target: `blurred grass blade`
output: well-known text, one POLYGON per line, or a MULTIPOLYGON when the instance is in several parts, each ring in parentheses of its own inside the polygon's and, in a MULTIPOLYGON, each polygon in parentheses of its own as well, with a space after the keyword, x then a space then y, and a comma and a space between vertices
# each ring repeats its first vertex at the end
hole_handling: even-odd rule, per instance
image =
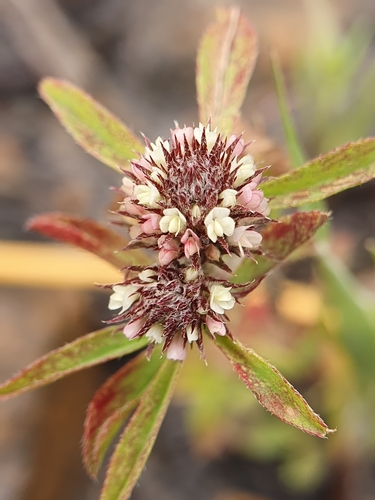
POLYGON ((95 477, 102 463, 104 456, 116 434, 125 420, 137 406, 142 396, 164 360, 155 351, 148 361, 144 352, 142 352, 128 363, 105 382, 96 393, 89 405, 85 422, 85 427, 83 439, 83 457, 88 472, 95 477))
POLYGON ((123 335, 121 331, 116 331, 117 327, 111 326, 81 337, 70 343, 49 353, 30 364, 17 375, 0 385, 0 399, 5 399, 19 394, 48 384, 70 374, 85 368, 99 364, 111 359, 123 356, 141 349, 148 343, 148 339, 144 338, 139 339, 129 340, 123 335))
POLYGON ((69 82, 53 78, 46 78, 40 83, 39 92, 44 101, 48 104, 59 120, 82 148, 102 162, 118 171, 122 168, 128 169, 130 160, 144 151, 144 146, 123 123, 97 102, 90 96, 69 82))
POLYGON ((272 58, 272 65, 275 82, 279 108, 281 117, 289 155, 292 167, 296 168, 302 165, 305 161, 305 156, 299 143, 287 101, 285 84, 279 60, 275 53, 272 58))
POLYGON ((227 336, 221 337, 217 336, 216 341, 219 347, 232 364, 234 369, 246 385, 253 393, 261 405, 284 422, 294 426, 307 433, 319 437, 325 437, 332 432, 318 415, 314 413, 307 403, 303 398, 283 376, 271 365, 252 350, 244 347, 237 340, 236 343, 227 336))
POLYGON ((29 220, 27 224, 27 228, 65 243, 71 244, 88 251, 104 259, 119 268, 129 265, 135 264, 139 265, 148 264, 149 260, 144 252, 140 250, 132 250, 120 251, 128 244, 128 240, 124 237, 93 220, 60 213, 49 213, 36 216, 29 220))
POLYGON ((14 241, 0 241, 0 284, 26 287, 42 287, 52 289, 60 288, 71 289, 88 289, 93 290, 93 283, 110 283, 123 281, 123 273, 117 270, 110 264, 94 255, 72 247, 48 243, 37 243, 14 241))
POLYGON ((144 394, 134 414, 126 427, 113 455, 110 462, 107 475, 100 500, 124 500, 128 499, 141 473, 155 440, 169 404, 182 363, 174 361, 166 360, 144 394))
POLYGON ((375 177, 375 138, 369 138, 342 146, 330 152, 318 157, 292 172, 262 183, 262 189, 267 197, 272 198, 270 204, 271 208, 282 208, 298 206, 308 203, 321 200, 339 192, 366 182, 375 177))
POLYGON ((316 250, 319 257, 319 270, 323 278, 322 282, 327 294, 328 302, 335 307, 339 318, 339 324, 337 328, 337 339, 342 343, 349 354, 360 377, 373 382, 375 374, 374 356, 375 352, 375 326, 374 313, 375 295, 368 290, 364 289, 348 270, 332 252, 328 246, 322 242, 316 245, 316 250))
POLYGON ((197 58, 197 73, 196 82, 200 121, 205 125, 211 117, 213 127, 218 127, 220 133, 229 134, 233 132, 234 126, 240 114, 240 110, 246 93, 248 82, 253 71, 258 53, 256 34, 246 18, 241 13, 239 8, 217 9, 217 21, 209 26, 201 42, 197 58))
POLYGON ((328 220, 329 214, 316 211, 310 212, 298 212, 289 216, 283 217, 277 222, 269 224, 262 233, 263 238, 262 243, 262 248, 266 255, 256 256, 257 263, 250 259, 244 259, 239 268, 235 271, 237 275, 231 280, 237 284, 243 283, 261 278, 266 274, 275 266, 284 260, 291 252, 310 239, 323 224, 328 220))

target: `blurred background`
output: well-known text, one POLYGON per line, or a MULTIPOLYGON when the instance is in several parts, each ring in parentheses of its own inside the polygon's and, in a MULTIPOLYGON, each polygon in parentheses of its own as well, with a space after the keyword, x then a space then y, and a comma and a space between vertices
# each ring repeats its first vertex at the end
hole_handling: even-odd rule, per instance
MULTIPOLYGON (((108 187, 118 185, 121 177, 83 152, 66 133, 37 94, 37 82, 44 76, 64 77, 85 89, 120 117, 135 133, 142 132, 152 139, 159 135, 166 137, 175 119, 181 124, 197 122, 194 75, 197 46, 207 24, 214 19, 214 7, 225 3, 212 0, 173 1, 169 0, 0 0, 0 322, 0 376, 3 381, 38 356, 100 326, 109 316, 106 293, 95 291, 90 283, 108 281, 113 271, 94 262, 92 275, 77 268, 77 259, 69 260, 69 248, 51 256, 42 237, 24 230, 26 220, 39 212, 61 211, 105 221, 112 194, 108 187)), ((193 356, 188 364, 150 459, 132 496, 133 500, 307 500, 375 500, 375 310, 374 293, 375 186, 373 182, 333 197, 328 203, 333 215, 327 241, 329 256, 346 265, 335 274, 315 258, 308 245, 249 296, 240 315, 232 318, 232 331, 279 368, 337 432, 327 440, 317 440, 279 422, 259 406, 216 352, 208 350, 209 368, 193 356)), ((306 156, 310 158, 348 141, 375 134, 375 3, 371 0, 244 0, 237 2, 256 27, 260 40, 259 58, 242 113, 256 140, 257 157, 280 173, 289 168, 270 64, 270 52, 277 51, 285 75, 290 106, 306 156)), ((98 500, 101 482, 91 482, 81 466, 80 443, 85 409, 94 392, 110 373, 122 365, 120 360, 81 373, 0 405, 0 500, 98 500)))

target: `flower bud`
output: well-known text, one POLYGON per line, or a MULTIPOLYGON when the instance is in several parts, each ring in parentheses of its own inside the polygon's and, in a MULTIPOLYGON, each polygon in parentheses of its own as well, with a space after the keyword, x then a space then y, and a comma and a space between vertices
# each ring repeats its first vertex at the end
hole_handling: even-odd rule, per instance
POLYGON ((199 239, 197 235, 190 229, 187 229, 181 239, 181 242, 184 246, 184 252, 187 259, 188 259, 196 253, 199 253, 200 245, 199 239))

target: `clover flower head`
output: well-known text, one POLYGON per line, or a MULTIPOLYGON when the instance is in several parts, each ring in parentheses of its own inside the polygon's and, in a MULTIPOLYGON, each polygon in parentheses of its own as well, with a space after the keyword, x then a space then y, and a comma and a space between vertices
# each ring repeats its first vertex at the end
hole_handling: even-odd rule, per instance
POLYGON ((232 272, 222 257, 233 254, 241 257, 259 253, 262 239, 260 231, 268 221, 268 202, 259 187, 264 169, 257 170, 250 154, 244 154, 246 147, 242 136, 222 137, 210 124, 196 127, 175 127, 168 141, 158 137, 154 143, 147 140, 144 154, 131 162, 131 170, 125 172, 122 189, 126 196, 120 206, 119 214, 127 221, 131 220, 129 249, 141 247, 158 251, 159 265, 142 268, 138 266, 125 269, 125 281, 114 286, 109 305, 111 310, 120 309, 119 313, 111 322, 124 324, 123 332, 130 339, 145 336, 152 346, 159 343, 169 359, 181 360, 186 356, 187 345, 197 345, 204 357, 203 336, 205 332, 213 337, 227 334, 227 314, 248 284, 242 285, 238 289, 227 280, 218 280, 209 265, 215 265, 228 272, 232 272))
POLYGON ((212 260, 220 265, 223 256, 233 253, 239 256, 249 255, 259 247, 247 245, 243 238, 239 246, 237 238, 233 238, 236 228, 252 223, 252 231, 258 232, 266 222, 269 213, 268 202, 259 188, 263 169, 257 170, 251 155, 244 153, 246 148, 242 136, 222 137, 210 124, 196 127, 176 127, 167 141, 159 137, 152 143, 146 139, 145 153, 131 162, 131 171, 124 172, 127 179, 123 181, 123 190, 127 195, 126 201, 121 206, 120 214, 135 219, 135 224, 141 225, 139 230, 131 228, 132 246, 159 249, 159 263, 166 266, 171 260, 185 258, 189 260, 196 266, 212 260), (219 256, 216 260, 209 258, 213 253, 213 244, 219 256), (165 238, 166 234, 174 238, 165 238))
POLYGON ((113 293, 110 299, 111 308, 121 309, 119 313, 110 323, 126 323, 123 331, 126 336, 131 339, 144 336, 148 338, 152 349, 155 344, 163 343, 162 352, 167 352, 167 356, 173 359, 180 359, 187 346, 196 344, 204 357, 203 342, 203 336, 205 332, 213 336, 226 334, 227 329, 225 324, 227 320, 226 312, 233 308, 237 295, 241 296, 243 286, 236 288, 230 282, 210 277, 202 268, 195 268, 174 260, 167 265, 163 266, 156 265, 143 268, 139 266, 131 266, 125 269, 127 278, 122 284, 113 286, 113 293))

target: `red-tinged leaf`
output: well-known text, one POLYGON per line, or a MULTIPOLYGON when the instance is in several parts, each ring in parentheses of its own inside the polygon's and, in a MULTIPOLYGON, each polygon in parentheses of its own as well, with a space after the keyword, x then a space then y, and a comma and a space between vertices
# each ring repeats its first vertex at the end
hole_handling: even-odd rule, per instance
POLYGON ((313 411, 304 399, 283 376, 279 373, 277 369, 271 365, 252 350, 244 347, 237 341, 235 342, 227 336, 221 337, 217 336, 216 341, 219 347, 232 364, 233 368, 246 385, 252 392, 261 405, 284 422, 294 426, 307 433, 322 438, 335 431, 328 428, 322 419, 316 414, 313 411))
POLYGON ((365 183, 375 177, 375 138, 369 138, 342 146, 309 162, 297 169, 278 178, 270 180, 262 184, 262 189, 267 197, 272 198, 270 206, 274 208, 282 208, 301 205, 321 200, 346 189, 365 183))
POLYGON ((166 360, 143 395, 137 408, 127 426, 111 459, 100 500, 127 500, 141 473, 155 440, 170 401, 181 366, 180 362, 166 360))
POLYGON ((125 420, 137 406, 142 396, 164 360, 154 352, 150 360, 146 358, 145 353, 142 352, 107 380, 96 393, 88 408, 83 439, 83 454, 86 467, 90 474, 95 477, 101 465, 108 448, 116 434, 125 420))
POLYGON ((28 221, 27 228, 62 242, 71 244, 88 251, 104 259, 119 268, 123 267, 126 263, 130 265, 135 264, 141 265, 149 263, 149 260, 145 253, 139 250, 128 250, 121 252, 128 242, 126 238, 93 220, 60 213, 49 213, 36 216, 28 221))
POLYGON ((29 365, 17 375, 0 385, 0 399, 5 399, 36 388, 46 385, 72 373, 139 350, 146 346, 147 342, 147 338, 129 340, 123 335, 121 331, 116 331, 116 327, 107 327, 79 338, 76 340, 43 356, 29 365))
POLYGON ((46 78, 40 83, 39 90, 40 95, 49 106, 66 129, 80 146, 100 161, 118 171, 129 168, 129 161, 144 151, 144 147, 128 128, 118 119, 86 93, 67 81, 51 78, 46 78))
POLYGON ((228 134, 232 133, 236 121, 239 117, 240 111, 246 92, 248 83, 254 68, 257 56, 257 39, 254 30, 246 18, 237 7, 229 9, 218 9, 216 22, 209 26, 201 42, 197 59, 197 77, 196 82, 200 121, 205 124, 211 118, 213 127, 218 127, 219 131, 228 134))
POLYGON ((292 215, 281 218, 279 222, 270 223, 263 232, 262 248, 266 255, 256 257, 257 263, 249 259, 245 259, 236 271, 236 275, 232 281, 235 283, 242 283, 263 277, 275 266, 281 262, 292 252, 301 245, 310 239, 323 224, 327 221, 329 214, 317 211, 309 212, 297 212, 292 215))

